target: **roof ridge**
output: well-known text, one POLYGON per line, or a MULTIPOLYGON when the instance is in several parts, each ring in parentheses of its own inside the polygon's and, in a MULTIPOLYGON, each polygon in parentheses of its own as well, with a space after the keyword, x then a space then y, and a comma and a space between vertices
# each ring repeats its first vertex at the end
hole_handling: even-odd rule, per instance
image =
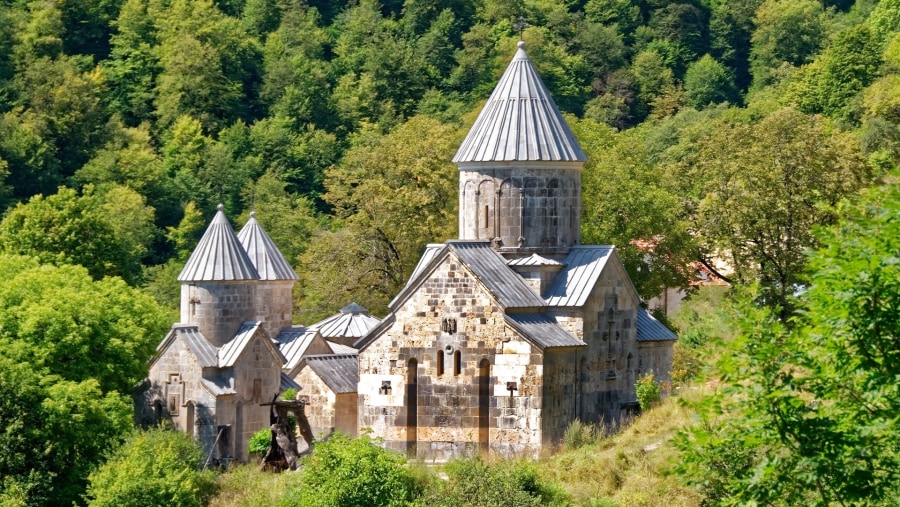
POLYGON ((533 161, 586 162, 587 158, 524 49, 524 42, 519 40, 517 52, 507 67, 463 142, 452 160, 456 163, 502 161, 533 161))
POLYGON ((178 281, 219 281, 260 280, 259 275, 243 246, 238 239, 223 211, 223 205, 219 204, 215 215, 178 277, 178 281))
POLYGON ((298 276, 289 263, 282 254, 270 236, 266 233, 261 224, 257 221, 255 211, 252 211, 248 220, 237 236, 238 240, 247 253, 250 260, 253 264, 262 280, 299 280, 298 276))

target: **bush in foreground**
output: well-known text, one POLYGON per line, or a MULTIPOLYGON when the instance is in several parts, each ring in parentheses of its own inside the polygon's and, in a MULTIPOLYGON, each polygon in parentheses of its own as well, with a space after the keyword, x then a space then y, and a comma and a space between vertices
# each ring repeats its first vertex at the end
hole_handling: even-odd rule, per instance
POLYGON ((422 487, 400 454, 382 448, 365 435, 354 439, 338 433, 326 441, 317 443, 313 454, 304 459, 302 467, 299 471, 301 487, 288 492, 277 505, 284 507, 339 507, 392 506, 409 505, 421 492, 422 487))
POLYGON ((87 496, 90 507, 146 507, 164 505, 171 507, 198 507, 205 504, 215 491, 214 474, 209 471, 202 471, 202 452, 198 445, 183 433, 161 429, 152 429, 133 434, 111 457, 108 462, 90 475, 87 496))

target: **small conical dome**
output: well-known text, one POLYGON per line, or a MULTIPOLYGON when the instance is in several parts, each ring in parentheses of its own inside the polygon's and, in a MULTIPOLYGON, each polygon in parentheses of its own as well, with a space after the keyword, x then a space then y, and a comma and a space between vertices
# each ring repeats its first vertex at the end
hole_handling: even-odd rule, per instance
POLYGON ((551 96, 524 50, 524 42, 520 41, 517 52, 453 159, 454 163, 504 161, 557 161, 586 162, 587 158, 562 116, 551 96))
POLYGON ((235 234, 223 211, 223 206, 219 204, 218 211, 178 277, 180 282, 201 281, 216 281, 259 280, 259 274, 235 234))
POLYGON ((273 241, 264 230, 255 217, 255 212, 251 212, 249 219, 237 236, 262 280, 297 280, 298 276, 281 253, 273 241))

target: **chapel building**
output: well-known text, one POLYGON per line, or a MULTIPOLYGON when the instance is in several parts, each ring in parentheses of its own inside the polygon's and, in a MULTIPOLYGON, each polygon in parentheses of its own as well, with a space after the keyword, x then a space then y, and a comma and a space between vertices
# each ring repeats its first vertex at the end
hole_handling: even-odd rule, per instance
POLYGON ((588 423, 617 421, 637 408, 634 384, 639 376, 652 371, 660 381, 668 379, 675 335, 645 311, 613 245, 580 245, 581 173, 586 157, 525 52, 523 41, 453 160, 459 167, 459 239, 428 246, 405 287, 390 304, 390 315, 354 345, 359 349, 358 427, 369 428, 389 446, 422 459, 442 461, 484 449, 506 456, 532 456, 560 442, 567 427, 576 420, 588 423))
POLYGON ((613 245, 580 245, 581 173, 586 157, 520 43, 517 52, 453 160, 459 167, 459 239, 427 245, 407 284, 391 302, 385 319, 377 319, 354 303, 333 316, 310 326, 292 325, 292 288, 298 277, 253 215, 237 235, 220 208, 178 278, 181 283, 181 317, 157 348, 147 379, 136 391, 136 419, 144 426, 165 421, 199 439, 211 461, 248 460, 247 441, 254 432, 270 426, 269 409, 265 404, 287 389, 296 389, 317 438, 339 430, 354 436, 363 430, 383 439, 386 446, 425 460, 441 461, 486 450, 505 456, 534 456, 560 442, 567 427, 575 421, 616 423, 637 409, 634 382, 649 371, 660 381, 668 378, 676 336, 646 311, 613 245))

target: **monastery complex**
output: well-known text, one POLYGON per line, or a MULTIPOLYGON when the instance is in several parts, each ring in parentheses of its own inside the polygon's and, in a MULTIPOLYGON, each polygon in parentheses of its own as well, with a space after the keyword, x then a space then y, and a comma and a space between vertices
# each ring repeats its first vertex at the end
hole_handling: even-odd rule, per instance
POLYGON ((220 208, 178 278, 181 284, 181 317, 162 341, 136 398, 137 421, 148 425, 165 420, 200 440, 213 459, 246 461, 248 437, 270 424, 268 402, 288 388, 297 389, 314 433, 321 438, 337 430, 354 436, 365 428, 391 448, 424 460, 442 461, 486 450, 505 456, 532 456, 562 440, 565 429, 576 419, 588 423, 616 421, 637 409, 634 384, 639 376, 652 371, 658 380, 668 378, 675 335, 647 313, 613 246, 580 244, 581 170, 587 159, 520 43, 517 52, 452 161, 459 166, 459 239, 423 246, 422 257, 403 289, 389 305, 390 313, 380 320, 353 303, 332 317, 310 326, 293 326, 291 292, 297 276, 253 215, 237 235, 220 208))

